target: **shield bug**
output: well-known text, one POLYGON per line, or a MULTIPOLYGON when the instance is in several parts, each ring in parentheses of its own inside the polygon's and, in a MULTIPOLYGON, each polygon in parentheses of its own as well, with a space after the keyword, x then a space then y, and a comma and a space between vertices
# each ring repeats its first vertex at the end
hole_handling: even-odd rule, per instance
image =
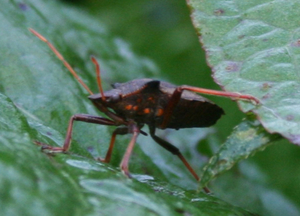
MULTIPOLYGON (((90 94, 89 98, 98 109, 107 116, 107 118, 85 114, 75 114, 70 119, 64 144, 62 147, 55 147, 36 141, 37 144, 41 146, 43 150, 48 150, 51 152, 65 152, 69 150, 71 141, 73 125, 74 121, 79 121, 116 127, 112 135, 108 150, 104 159, 98 159, 103 162, 110 162, 112 152, 116 136, 118 135, 133 134, 120 165, 122 172, 129 177, 130 175, 128 166, 130 157, 139 134, 148 135, 141 130, 144 125, 148 125, 150 135, 154 141, 167 150, 178 157, 198 182, 200 179, 196 173, 181 153, 177 147, 159 137, 155 133, 156 129, 164 129, 169 128, 176 129, 198 127, 208 127, 214 124, 224 113, 223 109, 212 102, 196 93, 208 94, 252 101, 258 104, 258 100, 252 96, 248 95, 242 95, 237 93, 212 90, 195 87, 186 85, 178 86, 165 82, 153 79, 137 79, 124 83, 116 83, 111 86, 114 88, 108 91, 103 91, 101 81, 99 64, 93 56, 91 59, 96 68, 96 77, 100 93, 94 94, 84 83, 69 64, 57 50, 48 40, 33 29, 29 29, 34 35, 47 44, 56 55, 79 82, 90 94)), ((209 192, 208 188, 204 188, 205 192, 209 192)))

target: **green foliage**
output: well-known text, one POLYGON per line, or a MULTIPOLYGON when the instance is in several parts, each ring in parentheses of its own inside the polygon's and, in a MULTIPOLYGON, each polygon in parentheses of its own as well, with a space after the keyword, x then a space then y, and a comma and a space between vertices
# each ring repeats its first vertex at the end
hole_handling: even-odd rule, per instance
POLYGON ((281 137, 277 134, 273 135, 268 134, 254 117, 249 118, 236 127, 230 137, 226 141, 220 148, 218 152, 210 159, 209 163, 205 166, 203 175, 201 183, 202 186, 206 185, 211 179, 223 172, 231 168, 235 164, 239 161, 248 157, 252 155, 256 152, 260 150, 265 149, 267 145, 269 145, 277 139, 281 137))
MULTIPOLYGON (((85 1, 74 4, 61 1, 47 1, 27 0, 22 2, 0 0, 0 53, 0 111, 0 210, 6 215, 183 215, 254 215, 234 205, 266 215, 280 215, 284 212, 291 215, 299 213, 293 201, 297 200, 299 174, 292 179, 287 177, 276 184, 271 177, 279 171, 268 171, 273 164, 260 154, 250 161, 241 163, 229 172, 213 181, 210 185, 216 196, 195 192, 197 185, 178 159, 163 150, 147 137, 140 136, 130 163, 130 168, 134 178, 129 180, 120 173, 118 166, 130 137, 118 137, 111 164, 99 163, 92 158, 105 155, 113 128, 75 123, 72 146, 70 154, 47 155, 42 153, 32 141, 37 140, 59 147, 63 143, 69 118, 74 114, 79 113, 99 114, 87 98, 87 93, 43 42, 39 40, 28 31, 29 26, 42 34, 54 44, 93 92, 97 92, 94 69, 89 57, 93 54, 100 62, 104 89, 110 89, 110 83, 127 81, 136 78, 146 77, 163 79, 167 77, 176 83, 196 85, 200 86, 198 79, 202 82, 201 87, 217 88, 207 79, 208 73, 198 73, 205 61, 196 37, 188 16, 188 12, 184 2, 176 3, 165 1, 124 1, 116 3, 85 1), (150 60, 142 55, 149 55, 154 61, 150 60), (291 187, 284 183, 289 179, 291 187), (132 48, 128 44, 128 40, 132 42, 132 48), (269 164, 265 168, 259 164, 269 164)), ((176 131, 169 131, 159 134, 177 146, 199 172, 210 156, 214 155, 205 168, 203 174, 204 183, 208 182, 241 160, 250 156, 274 142, 279 136, 268 134, 257 121, 250 117, 240 123, 222 147, 218 150, 221 142, 238 122, 242 116, 229 100, 215 99, 223 105, 228 115, 218 123, 217 128, 176 131), (197 152, 199 141, 202 153, 197 152)), ((267 89, 254 90, 242 88, 236 77, 217 71, 215 76, 219 82, 223 82, 226 89, 263 97, 267 89), (225 83, 233 79, 231 86, 225 83)), ((295 149, 288 168, 283 165, 279 170, 288 176, 292 170, 297 170, 296 162, 299 157, 295 149)), ((253 110, 260 115, 260 109, 249 103, 242 103, 243 110, 253 110)), ((214 66, 223 58, 214 54, 213 59, 210 54, 209 62, 214 66)), ((218 34, 204 23, 202 33, 218 34)), ((211 11, 215 11, 216 6, 207 2, 205 8, 211 11)), ((206 50, 213 42, 214 36, 210 42, 205 42, 206 50)), ((233 48, 241 51, 254 52, 250 49, 233 48)), ((227 35, 227 41, 234 40, 234 36, 227 35)), ((281 155, 282 161, 287 160, 288 156, 281 155)), ((263 106, 274 108, 270 105, 264 101, 263 106)), ((235 54, 242 59, 246 54, 235 54)), ((291 22, 288 28, 295 28, 291 22)), ((222 33, 222 25, 217 28, 222 33)), ((275 37, 277 45, 280 38, 275 37)), ((269 14, 265 19, 270 21, 269 14)), ((260 77, 256 72, 256 80, 260 77)), ((228 47, 228 52, 234 52, 228 47)), ((286 148, 286 153, 292 152, 286 148)))
POLYGON ((253 95, 261 101, 261 105, 256 107, 241 104, 243 111, 247 111, 251 110, 258 115, 259 120, 268 131, 272 133, 276 132, 282 135, 295 144, 300 144, 300 116, 299 112, 300 106, 300 97, 298 93, 300 89, 299 80, 298 62, 299 48, 299 21, 294 17, 299 17, 300 13, 298 9, 300 6, 300 2, 296 0, 282 1, 242 1, 235 4, 231 2, 215 1, 203 1, 191 0, 190 4, 192 11, 192 18, 197 31, 202 34, 201 39, 208 54, 208 60, 213 68, 215 80, 228 91, 237 91, 241 93, 253 95))

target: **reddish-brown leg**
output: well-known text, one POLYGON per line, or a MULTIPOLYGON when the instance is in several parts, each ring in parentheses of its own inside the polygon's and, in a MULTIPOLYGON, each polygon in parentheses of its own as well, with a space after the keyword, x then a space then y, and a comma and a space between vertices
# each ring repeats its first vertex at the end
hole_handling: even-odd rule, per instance
POLYGON ((140 132, 140 130, 138 126, 134 123, 132 122, 128 125, 129 133, 133 134, 129 144, 124 155, 122 160, 120 164, 121 171, 127 176, 130 177, 130 175, 128 165, 131 154, 133 150, 133 148, 136 142, 136 140, 140 132))
POLYGON ((254 97, 250 95, 242 95, 238 93, 221 91, 207 89, 201 88, 185 85, 176 88, 171 97, 164 111, 164 118, 160 127, 165 129, 171 117, 174 108, 175 108, 179 101, 184 90, 192 91, 192 92, 204 94, 214 95, 218 96, 227 97, 234 99, 248 100, 254 102, 255 104, 259 104, 259 100, 254 97))
MULTIPOLYGON (((171 97, 164 111, 164 116, 161 126, 160 124, 160 128, 166 128, 168 123, 170 120, 172 113, 174 109, 178 103, 184 90, 186 90, 198 93, 214 95, 218 96, 229 97, 234 99, 238 99, 249 100, 255 102, 257 105, 259 102, 259 100, 252 96, 248 95, 242 95, 238 93, 230 92, 219 91, 201 88, 190 86, 184 85, 176 88, 171 97)), ((150 133, 154 140, 163 147, 168 150, 172 153, 178 156, 197 181, 201 180, 189 164, 176 147, 165 141, 155 135, 155 128, 150 128, 150 133)), ((208 193, 209 189, 205 187, 204 191, 208 193)))
POLYGON ((116 136, 119 135, 123 135, 128 134, 128 127, 118 127, 120 128, 116 128, 113 133, 111 139, 110 143, 109 148, 104 159, 100 158, 95 158, 98 160, 105 163, 109 163, 111 159, 112 152, 114 145, 116 136))
POLYGON ((73 126, 74 121, 80 121, 90 123, 105 125, 109 125, 112 126, 117 124, 113 121, 112 120, 101 117, 84 114, 77 114, 73 116, 72 116, 69 122, 68 128, 65 140, 63 147, 55 147, 36 141, 35 143, 41 146, 42 146, 42 150, 48 150, 52 152, 65 152, 69 150, 71 142, 73 126))
MULTIPOLYGON (((183 163, 189 171, 194 177, 197 181, 200 181, 200 179, 199 177, 187 161, 181 153, 179 149, 173 145, 166 141, 155 135, 155 127, 149 127, 150 131, 150 134, 154 141, 158 143, 161 146, 173 154, 179 157, 179 158, 183 163)), ((207 193, 208 193, 211 191, 206 187, 202 189, 207 193)))

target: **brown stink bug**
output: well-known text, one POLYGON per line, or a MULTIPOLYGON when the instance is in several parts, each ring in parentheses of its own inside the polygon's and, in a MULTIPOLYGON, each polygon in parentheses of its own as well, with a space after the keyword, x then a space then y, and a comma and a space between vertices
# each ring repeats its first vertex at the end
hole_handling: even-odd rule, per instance
MULTIPOLYGON (((198 127, 208 127, 214 124, 224 113, 223 109, 196 93, 200 93, 228 97, 235 99, 239 99, 250 100, 256 103, 260 103, 257 99, 249 95, 243 95, 236 93, 219 91, 200 88, 186 85, 176 86, 166 82, 147 78, 143 79, 137 79, 124 83, 117 83, 112 85, 113 89, 104 92, 101 85, 100 68, 95 58, 91 58, 96 67, 97 81, 100 93, 94 94, 83 82, 69 64, 49 41, 33 29, 29 29, 32 33, 48 45, 56 55, 85 89, 90 93, 89 98, 97 108, 109 118, 107 118, 85 114, 77 114, 71 117, 63 147, 54 147, 39 142, 35 142, 43 147, 41 148, 53 152, 65 152, 69 150, 71 142, 72 130, 74 121, 80 121, 90 123, 112 126, 117 126, 113 133, 107 153, 104 159, 98 159, 103 162, 110 162, 112 152, 114 145, 115 139, 117 135, 132 134, 132 137, 120 165, 121 170, 126 176, 130 176, 128 166, 130 157, 137 138, 140 133, 147 135, 141 129, 145 124, 148 125, 151 137, 161 146, 175 155, 180 159, 197 181, 201 180, 196 173, 184 157, 176 147, 155 135, 156 128, 162 129, 171 128, 176 129, 198 127)), ((204 188, 205 192, 209 192, 208 188, 204 188)))

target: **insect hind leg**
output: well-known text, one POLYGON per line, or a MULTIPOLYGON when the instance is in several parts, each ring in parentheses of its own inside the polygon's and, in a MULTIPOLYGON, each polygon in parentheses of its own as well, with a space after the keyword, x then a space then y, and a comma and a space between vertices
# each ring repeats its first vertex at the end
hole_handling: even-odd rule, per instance
POLYGON ((167 127, 167 125, 171 118, 174 109, 179 102, 182 95, 183 91, 190 91, 196 93, 226 97, 231 98, 235 100, 245 100, 250 101, 256 105, 260 104, 260 101, 256 98, 250 95, 244 95, 239 93, 231 92, 220 91, 202 88, 191 86, 185 85, 181 85, 183 86, 178 86, 174 91, 164 111, 165 115, 164 114, 163 120, 160 126, 163 129, 167 127))
MULTIPOLYGON (((179 149, 170 143, 166 141, 155 135, 155 128, 153 127, 149 127, 150 130, 150 134, 154 141, 167 150, 178 157, 183 163, 185 166, 197 181, 200 181, 200 177, 199 177, 191 166, 185 158, 181 153, 179 149)), ((203 188, 203 189, 206 193, 210 193, 210 190, 206 187, 203 188)))

